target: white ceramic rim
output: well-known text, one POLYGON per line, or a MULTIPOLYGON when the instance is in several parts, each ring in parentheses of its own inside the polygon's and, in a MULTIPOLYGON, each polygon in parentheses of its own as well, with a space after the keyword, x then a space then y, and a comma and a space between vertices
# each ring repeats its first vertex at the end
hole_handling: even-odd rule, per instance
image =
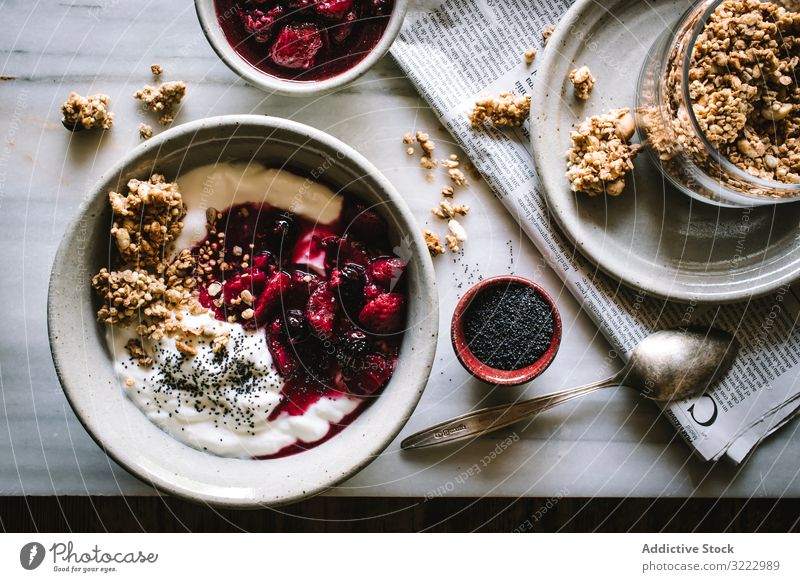
POLYGON ((353 67, 334 77, 318 81, 294 81, 281 79, 258 70, 237 53, 230 44, 218 22, 214 0, 195 0, 195 7, 202 30, 209 43, 220 58, 228 67, 251 84, 265 91, 285 95, 308 96, 316 96, 350 84, 365 73, 386 54, 401 30, 410 0, 396 0, 383 35, 373 49, 359 62, 353 67))
MULTIPOLYGON (((85 429, 110 458, 146 483, 173 495, 215 506, 234 508, 272 507, 292 503, 323 492, 355 474, 375 459, 398 435, 415 409, 427 382, 435 355, 438 332, 438 295, 433 264, 413 215, 398 192, 370 161, 339 140, 321 131, 293 121, 258 115, 229 115, 190 122, 170 129, 136 147, 102 176, 85 199, 67 229, 55 257, 48 290, 48 334, 55 368, 66 397, 85 429), (88 278, 84 288, 64 285, 58 270, 70 248, 93 237, 80 228, 89 211, 126 169, 143 155, 167 151, 170 140, 206 129, 228 126, 263 128, 265 133, 278 129, 293 132, 302 137, 304 148, 317 144, 344 153, 351 166, 373 181, 392 208, 393 216, 411 230, 407 234, 410 239, 421 293, 411 299, 427 307, 427 317, 408 323, 415 326, 415 335, 404 342, 395 375, 381 395, 349 426, 325 443, 296 455, 263 461, 217 457, 192 448, 175 439, 152 423, 121 390, 116 380, 111 391, 92 371, 98 367, 98 361, 75 362, 77 349, 86 342, 98 344, 78 352, 85 360, 91 349, 106 350, 97 338, 97 328, 76 330, 56 315, 61 310, 78 310, 66 297, 92 293, 88 278), (120 428, 130 422, 135 428, 135 440, 120 428), (115 418, 97 418, 97 410, 114 412, 115 418), (276 475, 280 483, 279 489, 263 485, 276 475), (237 487, 228 486, 224 478, 229 475, 236 475, 237 487), (154 443, 158 451, 136 449, 147 446, 140 443, 154 443), (93 390, 107 401, 94 402, 93 390), (407 381, 401 385, 394 381, 402 376, 407 381), (87 378, 98 385, 87 388, 87 378), (81 366, 86 366, 87 374, 81 374, 81 366), (386 411, 391 411, 391 420, 386 418, 386 411), (308 468, 316 462, 322 466, 308 468), (403 357, 413 353, 414 359, 403 357)), ((110 360, 101 363, 114 375, 110 360)))
MULTIPOLYGON (((550 191, 556 182, 568 188, 564 174, 565 166, 556 170, 549 167, 544 155, 553 144, 546 144, 546 138, 553 133, 546 131, 538 131, 534 125, 534 113, 532 112, 530 138, 531 152, 549 213, 554 217, 565 237, 583 257, 607 275, 633 289, 639 289, 654 297, 685 303, 733 303, 765 295, 797 279, 797 272, 788 271, 784 274, 767 281, 758 281, 752 286, 731 292, 717 289, 709 292, 707 286, 699 285, 693 289, 675 286, 671 279, 660 280, 656 277, 643 277, 634 268, 621 266, 607 261, 605 256, 595 251, 591 243, 582 236, 580 219, 567 209, 557 196, 553 196, 550 191)), ((563 58, 560 48, 568 44, 574 30, 579 27, 587 7, 597 6, 597 0, 576 0, 559 22, 547 45, 553 47, 545 51, 536 75, 538 79, 532 90, 532 102, 539 107, 550 101, 550 94, 555 90, 553 85, 542 81, 543 78, 555 78, 559 59, 563 58)), ((542 112, 541 117, 546 118, 548 113, 542 112)), ((704 203, 714 205, 704 199, 704 203)))

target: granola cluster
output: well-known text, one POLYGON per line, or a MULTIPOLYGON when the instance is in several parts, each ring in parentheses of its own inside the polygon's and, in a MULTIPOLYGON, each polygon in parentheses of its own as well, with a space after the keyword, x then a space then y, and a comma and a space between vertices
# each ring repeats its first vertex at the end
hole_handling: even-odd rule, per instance
POLYGON ((582 67, 572 70, 569 75, 569 79, 573 83, 575 96, 579 99, 584 100, 588 100, 590 96, 590 93, 595 83, 595 79, 587 66, 582 66, 582 67))
POLYGON ((525 61, 528 65, 532 64, 535 59, 537 55, 537 48, 531 47, 524 52, 523 56, 525 61))
POLYGON ((629 144, 635 128, 634 120, 626 107, 603 114, 587 118, 570 132, 572 145, 567 153, 568 167, 566 175, 570 182, 572 191, 583 192, 591 196, 604 193, 616 197, 623 191, 625 184, 624 177, 633 167, 633 160, 638 152, 638 146, 629 144))
POLYGON ((429 230, 425 230, 423 234, 427 247, 431 255, 433 256, 441 254, 444 254, 445 250, 441 242, 439 235, 429 230))
POLYGON ((152 127, 144 123, 140 123, 138 127, 138 131, 140 139, 146 140, 153 136, 153 131, 152 127))
POLYGON ((784 183, 800 183, 800 89, 796 81, 796 70, 800 61, 800 13, 789 11, 775 3, 752 0, 725 0, 713 12, 694 45, 688 74, 690 99, 699 126, 710 143, 735 165, 755 176, 784 183))
POLYGON ((148 181, 132 179, 127 183, 128 193, 109 192, 109 200, 114 216, 111 232, 123 261, 134 267, 160 272, 164 266, 162 262, 170 245, 181 232, 186 209, 176 183, 168 183, 162 175, 154 174, 148 181))
POLYGON ((185 96, 186 90, 186 86, 184 82, 180 81, 170 81, 162 83, 157 87, 146 85, 134 94, 134 98, 141 101, 145 107, 155 113, 160 114, 159 123, 166 126, 174 121, 175 114, 175 110, 185 96))
MULTIPOLYGON (((107 324, 133 326, 139 339, 132 339, 126 347, 133 358, 143 367, 152 366, 152 359, 146 351, 142 339, 157 340, 167 336, 176 337, 176 344, 186 345, 185 355, 192 355, 191 337, 197 331, 182 323, 182 311, 197 314, 207 311, 195 299, 197 262, 190 249, 184 249, 171 259, 170 247, 183 228, 182 220, 186 212, 177 184, 167 182, 163 176, 155 174, 148 181, 130 180, 127 194, 109 192, 109 202, 114 215, 111 233, 119 258, 113 271, 103 267, 92 279, 92 285, 103 300, 97 314, 98 320, 107 324)), ((227 341, 225 337, 217 337, 223 330, 208 330, 214 336, 213 345, 215 350, 224 348, 227 341)))
POLYGON ((530 112, 530 96, 517 97, 511 91, 505 91, 494 97, 482 97, 478 99, 469 114, 469 120, 474 128, 489 121, 498 127, 511 126, 520 126, 528 119, 530 112))
POLYGON ((96 128, 111 129, 113 125, 114 115, 110 110, 110 96, 103 94, 98 94, 86 97, 82 96, 75 92, 71 92, 67 100, 61 105, 62 121, 63 126, 71 131, 79 131, 96 128))

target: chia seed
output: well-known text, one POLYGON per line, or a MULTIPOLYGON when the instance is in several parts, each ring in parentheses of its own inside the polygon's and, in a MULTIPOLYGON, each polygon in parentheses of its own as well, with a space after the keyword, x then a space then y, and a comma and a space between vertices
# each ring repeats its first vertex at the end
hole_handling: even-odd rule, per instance
POLYGON ((508 285, 494 285, 476 295, 467 308, 463 316, 463 328, 467 345, 476 358, 490 367, 507 371, 521 369, 534 363, 548 350, 554 333, 554 319, 550 304, 534 289, 523 284, 512 283, 508 285))

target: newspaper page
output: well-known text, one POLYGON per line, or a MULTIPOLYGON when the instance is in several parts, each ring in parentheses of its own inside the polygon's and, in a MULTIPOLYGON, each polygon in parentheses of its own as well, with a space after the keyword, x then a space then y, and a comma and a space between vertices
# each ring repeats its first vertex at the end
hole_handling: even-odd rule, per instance
POLYGON ((786 286, 771 295, 739 305, 688 305, 656 299, 624 286, 597 272, 562 235, 551 221, 538 183, 529 149, 529 127, 510 129, 471 128, 466 116, 478 95, 512 89, 519 95, 527 94, 534 83, 535 65, 525 65, 522 54, 534 45, 542 55, 542 31, 547 24, 556 23, 573 2, 565 0, 429 0, 416 2, 391 53, 503 203, 617 351, 625 358, 637 343, 653 330, 676 326, 710 324, 735 333, 743 348, 732 370, 712 390, 700 398, 668 405, 663 412, 702 459, 713 460, 726 456, 738 464, 762 439, 790 420, 800 410, 800 383, 796 382, 800 352, 800 332, 795 328, 800 310, 799 288, 786 286))

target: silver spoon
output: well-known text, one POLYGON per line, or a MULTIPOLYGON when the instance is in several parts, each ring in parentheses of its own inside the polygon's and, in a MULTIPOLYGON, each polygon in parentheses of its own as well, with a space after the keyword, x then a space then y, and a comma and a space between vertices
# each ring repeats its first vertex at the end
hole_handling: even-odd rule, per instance
POLYGON ((681 400, 700 395, 730 368, 739 350, 739 343, 730 333, 713 328, 688 328, 654 332, 639 343, 632 352, 630 359, 621 371, 609 378, 590 384, 550 394, 509 405, 500 405, 471 412, 416 433, 402 441, 401 448, 408 450, 457 441, 506 427, 567 401, 606 387, 626 386, 635 389, 646 397, 659 402, 681 400))

